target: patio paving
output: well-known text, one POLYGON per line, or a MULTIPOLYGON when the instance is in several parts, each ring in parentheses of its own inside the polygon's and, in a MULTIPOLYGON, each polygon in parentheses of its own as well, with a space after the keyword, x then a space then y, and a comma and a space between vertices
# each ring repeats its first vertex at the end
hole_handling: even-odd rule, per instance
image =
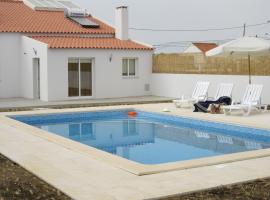
POLYGON ((58 108, 81 107, 86 107, 112 105, 121 105, 119 104, 126 105, 152 103, 170 102, 172 99, 167 97, 151 96, 141 96, 139 97, 133 97, 119 98, 99 99, 95 99, 75 100, 57 101, 53 101, 47 102, 35 99, 35 100, 32 99, 18 98, 0 99, 0 112, 8 111, 13 110, 26 110, 34 108, 58 108))
MULTIPOLYGON (((23 167, 75 199, 82 200, 94 199, 109 200, 127 200, 152 199, 163 197, 216 187, 223 185, 237 183, 261 178, 270 177, 270 157, 265 157, 209 166, 167 172, 142 176, 137 176, 121 169, 113 166, 101 160, 94 158, 83 152, 75 150, 64 145, 59 145, 56 141, 46 139, 36 134, 30 130, 22 130, 8 123, 8 120, 4 117, 5 113, 1 113, 0 120, 0 152, 23 167)), ((246 126, 258 127, 266 129, 270 129, 270 112, 247 117, 235 116, 213 115, 201 113, 192 113, 191 110, 177 109, 170 103, 156 104, 124 106, 95 107, 59 110, 48 110, 28 111, 20 112, 20 114, 33 114, 53 112, 84 111, 103 110, 121 108, 132 108, 141 109, 147 111, 162 112, 163 107, 171 110, 170 114, 214 121, 240 124, 246 126)))

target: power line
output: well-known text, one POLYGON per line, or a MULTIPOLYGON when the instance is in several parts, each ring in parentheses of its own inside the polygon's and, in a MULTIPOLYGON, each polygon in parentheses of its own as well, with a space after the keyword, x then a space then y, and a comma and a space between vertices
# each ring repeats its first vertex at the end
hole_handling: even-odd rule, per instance
POLYGON ((155 49, 156 51, 160 51, 161 49, 172 48, 179 48, 184 49, 188 47, 189 46, 178 46, 174 45, 176 46, 164 46, 156 47, 155 49))
MULTIPOLYGON (((239 26, 237 26, 221 28, 217 28, 199 29, 157 29, 141 28, 137 28, 133 27, 129 28, 130 30, 141 31, 145 31, 162 32, 198 32, 215 31, 231 30, 236 29, 243 29, 243 25, 239 26)), ((261 26, 263 25, 270 24, 270 20, 269 20, 266 22, 260 23, 248 25, 246 25, 246 28, 251 27, 261 26)))
MULTIPOLYGON (((187 46, 194 42, 194 39, 193 41, 189 40, 185 40, 181 41, 175 41, 163 43, 157 44, 152 45, 155 46, 160 46, 171 45, 175 45, 179 44, 179 45, 184 44, 188 45, 187 46)), ((212 43, 216 42, 215 43, 227 41, 235 39, 236 38, 228 38, 226 39, 218 39, 214 40, 216 39, 212 40, 214 39, 210 40, 206 40, 196 41, 199 42, 214 42, 212 43)))
POLYGON ((185 46, 190 44, 191 43, 193 42, 189 41, 191 42, 187 41, 181 41, 175 42, 177 41, 173 42, 166 42, 157 44, 153 44, 153 46, 157 46, 172 45, 184 45, 185 46))
POLYGON ((187 48, 188 46, 187 44, 187 46, 173 45, 165 45, 163 46, 155 47, 155 50, 158 50, 166 48, 187 48))
MULTIPOLYGON (((190 45, 190 43, 218 43, 226 42, 232 40, 236 39, 234 38, 227 38, 225 39, 219 39, 203 40, 188 40, 176 41, 164 42, 166 43, 153 44, 153 46, 160 46, 169 45, 173 44, 171 45, 181 44, 190 45)), ((266 38, 268 37, 262 36, 258 36, 261 38, 266 38)), ((267 35, 267 33, 264 34, 267 35)), ((256 34, 257 36, 259 35, 257 34, 256 34)))
MULTIPOLYGON (((186 48, 191 45, 189 44, 195 41, 191 41, 187 40, 185 41, 179 41, 169 42, 153 45, 153 47, 154 47, 156 51, 160 51, 161 49, 170 48, 186 48)), ((214 42, 216 43, 229 41, 234 39, 236 38, 228 38, 226 39, 209 40, 197 41, 200 42, 210 42, 214 43, 214 42)))

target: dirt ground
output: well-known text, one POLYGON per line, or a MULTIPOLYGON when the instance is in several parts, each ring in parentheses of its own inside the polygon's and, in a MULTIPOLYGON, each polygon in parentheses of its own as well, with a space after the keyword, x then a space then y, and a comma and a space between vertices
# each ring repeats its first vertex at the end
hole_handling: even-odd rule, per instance
POLYGON ((71 199, 60 191, 54 188, 48 184, 32 174, 13 162, 12 162, 0 154, 0 200, 69 200, 71 199))
POLYGON ((219 187, 214 189, 183 195, 175 197, 167 198, 161 200, 270 200, 270 178, 266 178, 268 179, 262 179, 245 183, 232 185, 228 186, 219 187))
MULTIPOLYGON (((71 200, 71 198, 66 195, 40 179, 26 170, 21 167, 0 154, 0 200, 71 200)), ((174 197, 166 198, 162 198, 159 200, 270 200, 270 178, 258 180, 246 183, 227 186, 217 188, 205 191, 198 192, 174 197)))

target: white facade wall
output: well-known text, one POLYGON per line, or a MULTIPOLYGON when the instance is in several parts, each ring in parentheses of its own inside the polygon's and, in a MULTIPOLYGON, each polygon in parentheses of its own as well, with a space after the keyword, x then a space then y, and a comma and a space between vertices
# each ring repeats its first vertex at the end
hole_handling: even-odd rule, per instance
POLYGON ((126 97, 137 96, 150 95, 150 91, 145 91, 145 84, 150 84, 150 80, 152 67, 152 51, 138 51, 114 50, 76 49, 48 49, 48 100, 51 101, 75 99, 68 96, 68 58, 92 58, 93 66, 92 64, 93 82, 93 98, 109 98, 126 97), (122 58, 138 58, 138 77, 134 78, 122 78, 122 58), (110 57, 112 58, 110 62, 110 57))
POLYGON ((202 53, 202 51, 194 45, 193 44, 187 48, 184 52, 185 53, 202 53))
POLYGON ((23 35, 21 41, 22 46, 21 51, 21 63, 20 67, 21 71, 20 75, 21 77, 21 88, 20 86, 21 93, 21 97, 33 99, 31 98, 34 98, 34 82, 33 59, 35 58, 39 58, 40 60, 40 99, 44 101, 48 101, 48 88, 47 67, 47 45, 45 44, 24 36, 23 35))
POLYGON ((20 52, 21 46, 21 36, 20 34, 12 33, 0 33, 0 98, 6 98, 19 97, 21 96, 20 85, 20 67, 21 65, 20 58, 21 50, 20 52))
POLYGON ((66 100, 73 99, 68 97, 68 58, 72 57, 85 58, 93 58, 93 94, 92 98, 111 98, 137 96, 150 95, 150 91, 145 91, 145 84, 150 84, 150 80, 152 65, 152 51, 136 51, 114 50, 75 49, 48 49, 47 45, 27 37, 20 34, 4 33, 0 33, 0 98, 9 98, 20 97, 34 99, 34 82, 33 59, 40 58, 40 97, 43 101, 66 100), (122 58, 137 58, 138 62, 138 76, 135 78, 122 78, 122 58), (110 61, 110 56, 113 59, 110 61))
MULTIPOLYGON (((197 81, 209 81, 211 84, 209 88, 209 93, 207 94, 211 97, 214 97, 219 83, 234 83, 233 100, 238 101, 242 99, 245 89, 248 84, 248 76, 224 75, 206 75, 184 74, 152 74, 151 82, 152 88, 152 95, 162 96, 166 97, 179 98, 183 95, 191 96, 194 88, 197 81)), ((262 103, 270 104, 270 97, 269 93, 270 89, 270 76, 252 76, 252 83, 257 84, 263 84, 264 87, 262 95, 262 103)))

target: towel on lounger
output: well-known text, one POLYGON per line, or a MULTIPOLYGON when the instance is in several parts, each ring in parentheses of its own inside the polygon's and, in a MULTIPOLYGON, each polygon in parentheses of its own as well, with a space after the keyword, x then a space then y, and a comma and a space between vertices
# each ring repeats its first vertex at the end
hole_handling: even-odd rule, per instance
POLYGON ((232 99, 230 97, 224 96, 222 98, 221 96, 218 100, 214 101, 207 100, 207 101, 195 103, 194 106, 195 107, 194 112, 206 112, 204 113, 208 112, 208 107, 212 104, 227 105, 231 105, 232 99))

